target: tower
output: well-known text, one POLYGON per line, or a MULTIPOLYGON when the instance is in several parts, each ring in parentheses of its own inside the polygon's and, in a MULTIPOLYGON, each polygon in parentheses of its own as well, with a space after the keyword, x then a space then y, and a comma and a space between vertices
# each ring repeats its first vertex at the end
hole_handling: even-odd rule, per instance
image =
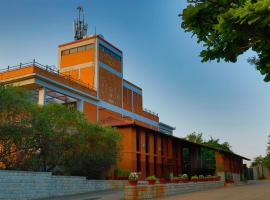
POLYGON ((84 18, 83 8, 82 6, 78 6, 77 8, 78 12, 78 18, 74 20, 73 24, 74 38, 75 40, 79 40, 86 36, 87 34, 88 25, 89 24, 85 23, 84 18), (82 16, 82 20, 81 18, 82 16))

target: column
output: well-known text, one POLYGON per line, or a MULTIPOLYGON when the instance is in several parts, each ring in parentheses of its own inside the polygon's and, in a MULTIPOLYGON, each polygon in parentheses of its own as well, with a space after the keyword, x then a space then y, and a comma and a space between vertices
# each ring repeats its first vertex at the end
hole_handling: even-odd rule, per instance
POLYGON ((39 87, 38 94, 38 104, 41 105, 45 105, 46 103, 46 88, 44 87, 40 88, 39 87))
POLYGON ((76 104, 77 108, 77 110, 83 112, 84 108, 84 101, 82 100, 77 100, 76 104))

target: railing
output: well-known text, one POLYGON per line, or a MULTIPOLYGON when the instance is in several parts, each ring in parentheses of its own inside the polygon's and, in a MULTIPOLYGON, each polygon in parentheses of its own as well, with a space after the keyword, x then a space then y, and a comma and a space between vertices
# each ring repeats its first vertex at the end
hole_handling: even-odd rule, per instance
POLYGON ((146 108, 143 109, 143 110, 148 113, 150 114, 158 117, 158 113, 156 113, 146 108))
POLYGON ((0 69, 0 73, 11 71, 12 71, 25 68, 30 66, 34 66, 41 69, 54 74, 55 75, 71 81, 76 83, 80 85, 89 89, 96 90, 94 87, 89 84, 83 82, 77 79, 73 78, 69 75, 67 75, 59 72, 61 71, 55 69, 57 68, 54 66, 43 65, 35 61, 35 58, 32 62, 24 63, 20 63, 19 65, 13 66, 8 66, 8 67, 4 69, 0 69))

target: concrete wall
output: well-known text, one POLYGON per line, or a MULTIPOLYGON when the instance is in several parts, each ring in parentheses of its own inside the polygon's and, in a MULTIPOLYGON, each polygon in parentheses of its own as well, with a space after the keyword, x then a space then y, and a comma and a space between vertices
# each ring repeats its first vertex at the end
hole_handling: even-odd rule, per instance
POLYGON ((257 180, 263 178, 270 179, 270 172, 269 168, 266 167, 261 165, 256 165, 258 166, 253 167, 254 180, 257 180))
POLYGON ((187 183, 169 184, 161 184, 149 185, 125 186, 125 200, 132 200, 151 199, 163 197, 191 192, 206 190, 212 188, 216 188, 224 186, 224 182, 222 181, 215 181, 211 182, 201 182, 195 183, 191 182, 187 183))
POLYGON ((232 173, 232 176, 235 183, 240 183, 241 181, 241 175, 240 174, 232 173))
POLYGON ((54 176, 50 173, 44 172, 32 172, 18 171, 0 170, 0 200, 24 200, 38 198, 57 196, 67 195, 79 193, 83 193, 101 190, 117 188, 124 188, 124 185, 126 185, 127 181, 101 180, 88 180, 83 177, 59 176, 54 176))

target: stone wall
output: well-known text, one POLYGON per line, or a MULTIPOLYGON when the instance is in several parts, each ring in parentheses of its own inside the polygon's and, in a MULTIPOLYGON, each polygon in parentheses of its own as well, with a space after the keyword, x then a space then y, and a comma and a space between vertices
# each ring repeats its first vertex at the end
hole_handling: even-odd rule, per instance
POLYGON ((125 186, 125 200, 133 200, 152 199, 157 198, 164 197, 192 192, 205 190, 213 188, 216 188, 224 186, 224 181, 214 181, 212 182, 201 182, 195 183, 191 182, 187 183, 177 183, 163 184, 147 185, 143 185, 131 186, 129 185, 125 186))
POLYGON ((34 172, 18 171, 0 170, 0 200, 23 200, 40 198, 47 197, 58 196, 89 192, 103 190, 107 189, 122 188, 126 185, 127 181, 111 180, 88 180, 83 177, 61 176, 54 176, 50 173, 46 172, 34 172))

